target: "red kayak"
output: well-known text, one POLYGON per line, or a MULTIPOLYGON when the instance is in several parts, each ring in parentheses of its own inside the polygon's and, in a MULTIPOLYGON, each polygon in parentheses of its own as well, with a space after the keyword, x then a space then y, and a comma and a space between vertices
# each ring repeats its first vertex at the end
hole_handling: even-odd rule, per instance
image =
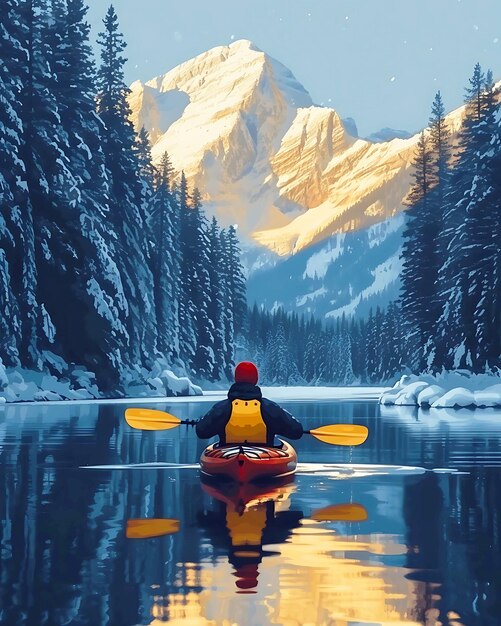
POLYGON ((239 482, 243 483, 261 479, 282 477, 291 475, 295 472, 297 464, 297 456, 293 447, 286 442, 281 442, 281 447, 275 447, 257 444, 232 444, 221 446, 214 444, 206 448, 202 454, 200 460, 201 469, 204 474, 211 476, 224 476, 239 482))

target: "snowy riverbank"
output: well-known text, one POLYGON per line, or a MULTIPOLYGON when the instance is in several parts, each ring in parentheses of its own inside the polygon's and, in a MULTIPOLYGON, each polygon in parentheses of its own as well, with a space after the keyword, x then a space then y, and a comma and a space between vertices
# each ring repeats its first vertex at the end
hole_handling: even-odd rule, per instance
POLYGON ((434 375, 404 376, 390 389, 383 392, 379 400, 382 405, 414 406, 438 408, 487 407, 501 407, 501 375, 497 374, 474 374, 461 370, 434 375))
MULTIPOLYGON (((95 382, 95 375, 85 369, 76 367, 70 368, 62 361, 52 363, 54 369, 60 368, 60 375, 56 376, 45 372, 40 372, 19 368, 5 368, 0 361, 0 403, 71 400, 78 401, 102 399, 108 397, 101 393, 95 382)), ((162 362, 158 361, 150 371, 140 367, 129 371, 125 377, 123 387, 120 391, 121 395, 128 397, 147 398, 158 398, 178 396, 197 396, 203 393, 200 387, 194 384, 185 376, 178 376, 162 362)))

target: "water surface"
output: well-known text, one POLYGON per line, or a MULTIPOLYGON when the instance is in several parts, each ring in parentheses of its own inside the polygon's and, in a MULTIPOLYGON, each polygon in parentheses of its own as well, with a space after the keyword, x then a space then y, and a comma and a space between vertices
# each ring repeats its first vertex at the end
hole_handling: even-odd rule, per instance
MULTIPOLYGON (((301 465, 294 482, 259 491, 223 491, 202 483, 195 463, 204 446, 188 426, 165 432, 132 431, 123 421, 124 404, 12 406, 0 410, 0 625, 132 626, 138 624, 215 625, 397 625, 499 626, 501 622, 501 412, 492 410, 419 412, 411 408, 380 408, 374 401, 339 401, 303 401, 284 405, 309 427, 338 422, 366 424, 371 434, 365 445, 353 449, 329 446, 306 436, 295 444, 301 465), (171 534, 132 539, 129 520, 171 519, 162 526, 171 534)), ((208 404, 176 402, 157 405, 183 418, 198 418, 208 409, 208 404)))

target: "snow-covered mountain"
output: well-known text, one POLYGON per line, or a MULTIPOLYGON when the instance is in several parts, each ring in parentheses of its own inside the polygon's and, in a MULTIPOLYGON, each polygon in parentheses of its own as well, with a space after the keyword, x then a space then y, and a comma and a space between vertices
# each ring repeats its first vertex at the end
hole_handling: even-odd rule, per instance
POLYGON ((133 83, 130 102, 136 127, 144 126, 151 134, 154 161, 158 161, 167 150, 176 170, 184 170, 189 182, 202 190, 206 204, 214 210, 223 223, 238 223, 240 236, 249 238, 282 256, 297 252, 335 233, 363 229, 400 212, 409 187, 413 154, 418 137, 376 143, 352 136, 353 124, 344 123, 334 109, 314 105, 308 93, 287 68, 244 39, 225 46, 214 48, 145 83, 133 83))
POLYGON ((360 230, 336 234, 295 254, 272 267, 268 267, 252 274, 248 281, 248 298, 250 304, 257 303, 269 310, 281 307, 307 314, 311 313, 333 320, 345 314, 367 317, 371 307, 374 311, 378 305, 383 308, 398 295, 400 285, 399 278, 401 267, 400 255, 404 222, 402 213, 394 217, 360 230))
MULTIPOLYGON (((403 223, 401 211, 412 180, 412 162, 419 135, 395 137, 400 131, 384 130, 369 139, 360 139, 353 119, 342 120, 334 109, 314 105, 307 91, 284 65, 268 56, 249 41, 241 40, 206 52, 149 81, 132 84, 130 102, 135 128, 145 127, 151 135, 153 160, 158 162, 167 150, 177 172, 184 170, 190 185, 200 187, 208 213, 215 213, 222 224, 238 224, 240 238, 247 247, 246 260, 251 271, 249 298, 270 306, 282 305, 335 317, 343 312, 367 313, 369 306, 386 303, 398 293, 399 253, 403 223)), ((460 125, 463 108, 450 113, 448 120, 453 133, 460 125)))

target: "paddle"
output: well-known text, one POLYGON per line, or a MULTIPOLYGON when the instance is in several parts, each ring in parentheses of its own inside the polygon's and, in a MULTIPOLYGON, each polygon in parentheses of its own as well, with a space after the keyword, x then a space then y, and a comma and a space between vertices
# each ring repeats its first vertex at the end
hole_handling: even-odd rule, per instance
MULTIPOLYGON (((308 434, 325 443, 333 445, 352 446, 361 445, 367 439, 368 433, 367 427, 361 425, 343 424, 334 424, 324 426, 311 430, 306 430, 302 433, 308 434)), ((130 408, 125 411, 125 419, 130 426, 137 429, 146 430, 165 430, 174 428, 182 424, 189 425, 193 425, 197 422, 194 420, 181 420, 175 416, 165 412, 151 409, 135 408, 130 408)))
POLYGON ((130 408, 125 411, 125 419, 130 426, 137 429, 146 430, 164 430, 171 429, 183 424, 188 425, 193 425, 197 422, 194 420, 181 420, 175 416, 165 412, 158 410, 138 408, 130 408))
MULTIPOLYGON (((177 533, 180 529, 180 521, 176 519, 169 519, 155 518, 149 519, 145 518, 143 519, 131 519, 127 521, 126 533, 126 537, 130 539, 142 539, 153 538, 177 533)), ((313 512, 310 519, 322 522, 327 521, 334 522, 338 521, 345 522, 360 522, 368 520, 367 510, 362 505, 354 503, 355 504, 341 504, 328 506, 313 512)))
POLYGON ((332 521, 357 522, 366 521, 368 518, 368 513, 364 506, 356 503, 348 503, 328 506, 313 512, 310 518, 316 521, 332 521))
POLYGON ((349 446, 357 446, 363 444, 366 440, 368 436, 368 428, 362 425, 344 424, 333 424, 323 426, 312 430, 302 431, 306 434, 309 434, 322 442, 334 445, 349 446))
POLYGON ((126 537, 132 539, 137 539, 158 537, 177 533, 180 529, 180 521, 175 519, 152 518, 154 519, 131 519, 127 521, 126 533, 126 537))

